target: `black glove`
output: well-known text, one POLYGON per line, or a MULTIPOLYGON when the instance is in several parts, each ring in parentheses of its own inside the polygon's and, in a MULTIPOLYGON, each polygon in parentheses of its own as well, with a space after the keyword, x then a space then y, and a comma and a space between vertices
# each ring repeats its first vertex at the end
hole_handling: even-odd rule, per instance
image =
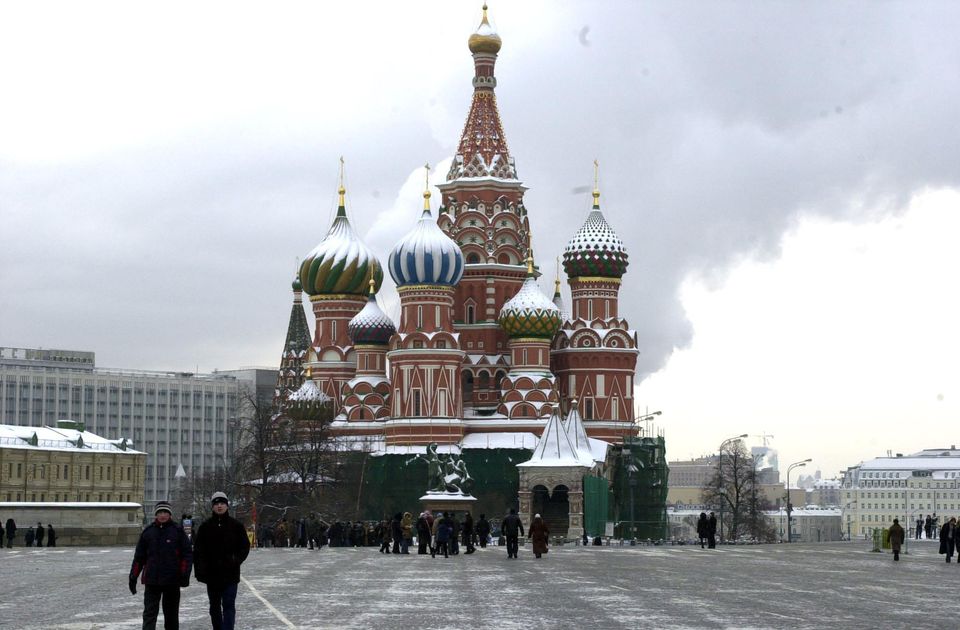
POLYGON ((137 591, 137 578, 133 576, 129 576, 129 589, 132 594, 136 595, 137 591))
POLYGON ((179 582, 179 586, 182 588, 185 588, 189 586, 190 577, 189 573, 185 575, 181 575, 179 582))

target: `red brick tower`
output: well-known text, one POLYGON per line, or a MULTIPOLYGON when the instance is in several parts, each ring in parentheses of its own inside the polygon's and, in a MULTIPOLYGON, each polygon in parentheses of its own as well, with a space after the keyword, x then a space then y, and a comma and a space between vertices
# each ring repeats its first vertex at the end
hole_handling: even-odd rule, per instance
POLYGON ((567 245, 563 258, 563 264, 571 291, 572 302, 569 317, 553 340, 552 367, 559 386, 562 410, 566 413, 573 398, 590 437, 617 442, 633 431, 633 380, 638 353, 636 332, 630 329, 627 321, 618 316, 618 291, 628 263, 627 251, 600 211, 599 190, 595 188, 593 207, 585 223, 567 245))
POLYGON ((463 435, 460 371, 464 359, 453 324, 454 290, 463 273, 463 256, 456 244, 439 228, 430 211, 430 188, 424 192, 424 210, 414 229, 397 244, 390 255, 388 268, 397 286, 401 306, 400 325, 390 341, 389 361, 392 387, 390 419, 384 425, 386 444, 458 443, 463 435))
POLYGON ((465 263, 463 279, 455 288, 453 299, 453 326, 460 335, 460 344, 466 356, 462 372, 463 404, 469 416, 471 409, 493 412, 499 404, 500 381, 507 370, 507 337, 497 323, 498 315, 504 303, 520 289, 526 274, 525 263, 529 245, 529 226, 523 202, 524 187, 517 177, 514 159, 509 153, 496 102, 494 69, 501 40, 490 25, 484 5, 483 19, 477 31, 469 37, 468 45, 474 60, 473 98, 458 148, 445 183, 437 185, 443 195, 437 224, 461 247, 465 263))
POLYGON ((383 275, 379 262, 354 231, 345 211, 345 189, 342 185, 342 168, 338 210, 328 234, 304 260, 300 269, 300 279, 304 290, 310 295, 316 322, 313 346, 309 354, 309 365, 313 379, 322 393, 332 398, 335 416, 342 411, 341 391, 344 384, 354 377, 356 369, 356 355, 348 333, 348 323, 367 303, 367 291, 370 280, 374 281, 375 290, 379 289, 383 275))

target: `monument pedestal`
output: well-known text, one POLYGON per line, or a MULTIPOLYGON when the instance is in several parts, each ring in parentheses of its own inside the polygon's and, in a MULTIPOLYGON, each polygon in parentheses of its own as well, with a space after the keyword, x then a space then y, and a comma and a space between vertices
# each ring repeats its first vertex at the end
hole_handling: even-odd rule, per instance
POLYGON ((427 510, 432 513, 449 511, 450 512, 468 512, 473 513, 473 506, 477 500, 475 497, 461 493, 435 492, 428 492, 419 499, 423 510, 427 510))

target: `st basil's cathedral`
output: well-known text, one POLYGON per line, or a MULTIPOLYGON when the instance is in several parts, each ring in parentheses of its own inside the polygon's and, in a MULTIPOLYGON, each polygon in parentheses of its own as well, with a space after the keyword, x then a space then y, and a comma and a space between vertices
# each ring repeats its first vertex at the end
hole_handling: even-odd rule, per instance
MULTIPOLYGON (((541 503, 569 491, 570 532, 580 531, 583 489, 564 482, 541 496, 523 486, 522 462, 542 461, 544 467, 576 461, 579 475, 606 476, 610 486, 612 453, 637 440, 633 395, 638 336, 619 312, 619 290, 628 266, 628 252, 601 210, 599 189, 594 188, 592 208, 564 248, 562 265, 572 298, 568 308, 561 299, 559 276, 555 279, 552 300, 540 289, 531 238, 531 224, 514 157, 509 150, 497 106, 495 65, 502 41, 489 22, 485 5, 482 21, 467 42, 474 61, 473 96, 457 150, 435 205, 426 181, 421 215, 384 259, 401 301, 396 324, 379 306, 376 297, 384 277, 382 260, 364 244, 350 220, 341 178, 336 216, 324 239, 302 259, 294 286, 294 302, 278 381, 277 396, 287 407, 332 405, 333 420, 328 429, 335 440, 376 456, 366 479, 369 509, 378 518, 383 509, 409 509, 423 488, 403 469, 411 453, 421 453, 430 442, 469 461, 481 507, 497 515, 520 499, 521 512, 549 508, 541 503), (302 309, 302 293, 308 294, 315 320, 311 335, 302 309)), ((663 439, 657 438, 651 457, 663 459, 663 439)))

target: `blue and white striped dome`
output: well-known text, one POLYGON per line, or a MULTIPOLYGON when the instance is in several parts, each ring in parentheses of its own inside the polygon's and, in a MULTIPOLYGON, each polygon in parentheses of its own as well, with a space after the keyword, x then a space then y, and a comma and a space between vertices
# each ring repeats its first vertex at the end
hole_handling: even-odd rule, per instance
POLYGON ((429 208, 429 191, 423 195, 426 201, 423 213, 417 224, 394 248, 389 257, 388 265, 390 274, 398 287, 421 284, 455 286, 462 277, 464 269, 463 255, 458 245, 444 233, 433 218, 429 208))

